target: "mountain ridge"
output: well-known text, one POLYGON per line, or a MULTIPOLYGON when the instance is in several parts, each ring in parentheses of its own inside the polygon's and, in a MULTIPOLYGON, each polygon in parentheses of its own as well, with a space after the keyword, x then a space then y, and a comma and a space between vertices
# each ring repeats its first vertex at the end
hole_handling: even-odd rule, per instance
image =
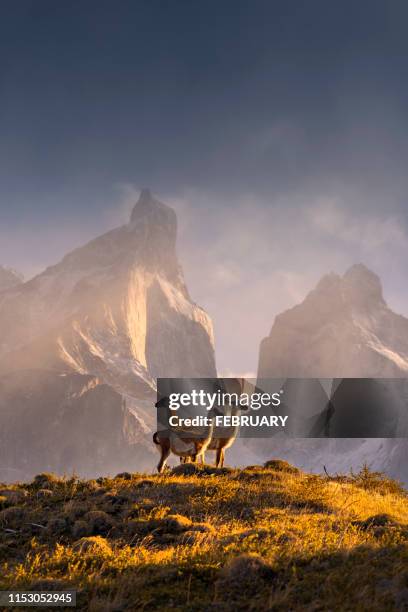
POLYGON ((397 377, 408 373, 408 319, 393 312, 384 301, 380 278, 360 263, 350 268, 343 276, 332 274, 324 276, 302 302, 277 316, 269 335, 261 341, 258 372, 258 378, 267 378, 271 371, 277 376, 329 378, 338 377, 397 377))

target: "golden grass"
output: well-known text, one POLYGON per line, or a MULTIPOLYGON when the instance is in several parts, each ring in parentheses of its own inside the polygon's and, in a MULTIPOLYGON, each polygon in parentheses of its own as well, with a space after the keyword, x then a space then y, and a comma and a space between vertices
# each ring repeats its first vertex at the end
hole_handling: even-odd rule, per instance
POLYGON ((114 479, 102 478, 97 480, 59 479, 46 474, 36 478, 33 483, 0 487, 0 589, 46 589, 77 588, 79 610, 283 610, 402 610, 408 608, 408 496, 398 484, 366 469, 357 475, 326 477, 305 474, 275 460, 268 467, 252 466, 244 470, 220 470, 186 467, 184 471, 154 476, 124 474, 114 479), (40 490, 50 491, 47 495, 37 495, 40 490))

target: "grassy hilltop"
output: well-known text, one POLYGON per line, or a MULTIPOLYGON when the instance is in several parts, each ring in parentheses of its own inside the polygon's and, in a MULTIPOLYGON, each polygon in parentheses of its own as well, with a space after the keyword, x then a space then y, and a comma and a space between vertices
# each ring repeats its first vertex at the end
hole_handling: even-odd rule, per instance
POLYGON ((49 589, 78 588, 78 609, 106 612, 128 610, 316 610, 408 610, 408 496, 397 483, 365 470, 354 476, 329 478, 304 473, 284 462, 275 460, 265 467, 255 466, 239 469, 180 466, 165 475, 122 474, 113 479, 103 478, 95 480, 62 479, 42 473, 31 483, 0 487, 0 589, 49 589))

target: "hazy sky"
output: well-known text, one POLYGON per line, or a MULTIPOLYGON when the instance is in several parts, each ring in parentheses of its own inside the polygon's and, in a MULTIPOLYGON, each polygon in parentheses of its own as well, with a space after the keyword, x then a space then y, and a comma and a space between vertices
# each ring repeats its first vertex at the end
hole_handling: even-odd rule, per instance
POLYGON ((16 267, 29 276, 62 256, 68 250, 123 221, 140 187, 146 186, 178 210, 180 230, 179 249, 192 297, 214 317, 218 362, 222 372, 255 371, 260 338, 268 333, 276 313, 300 301, 323 273, 332 270, 342 272, 355 261, 363 261, 381 275, 390 305, 408 315, 407 267, 408 121, 408 4, 403 0, 316 1, 158 0, 107 1, 2 0, 0 14, 0 263, 16 267))

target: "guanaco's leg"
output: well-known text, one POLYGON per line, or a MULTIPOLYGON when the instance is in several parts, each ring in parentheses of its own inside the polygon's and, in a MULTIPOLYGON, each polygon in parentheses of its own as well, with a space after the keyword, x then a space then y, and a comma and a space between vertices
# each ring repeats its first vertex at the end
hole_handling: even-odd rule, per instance
POLYGON ((196 442, 195 445, 195 449, 196 459, 199 459, 199 462, 203 465, 205 462, 204 458, 205 452, 206 451, 202 451, 203 444, 200 442, 196 442))
POLYGON ((222 448, 221 451, 221 462, 220 467, 222 468, 224 466, 225 452, 224 448, 222 448))
POLYGON ((165 467, 166 461, 169 456, 171 451, 170 446, 170 442, 168 441, 162 441, 161 446, 161 457, 159 462, 157 466, 158 473, 162 473, 165 467))
POLYGON ((216 459, 215 464, 217 468, 220 467, 222 467, 221 464, 222 459, 223 451, 222 447, 219 446, 217 449, 216 454, 216 459))

